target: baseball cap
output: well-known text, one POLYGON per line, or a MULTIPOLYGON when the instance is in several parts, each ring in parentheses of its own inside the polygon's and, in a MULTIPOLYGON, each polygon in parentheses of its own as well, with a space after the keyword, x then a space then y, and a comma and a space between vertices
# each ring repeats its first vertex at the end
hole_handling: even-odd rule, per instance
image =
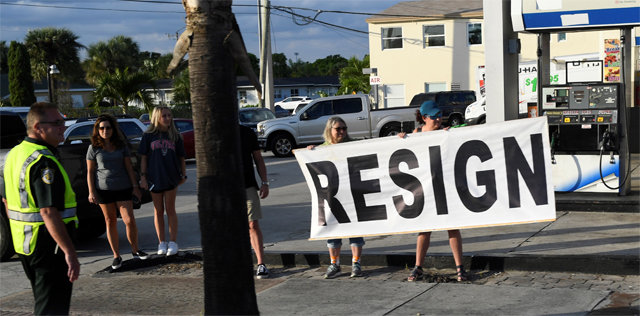
POLYGON ((434 101, 430 100, 423 102, 420 108, 420 114, 423 116, 427 115, 428 116, 436 116, 440 113, 440 109, 434 101))

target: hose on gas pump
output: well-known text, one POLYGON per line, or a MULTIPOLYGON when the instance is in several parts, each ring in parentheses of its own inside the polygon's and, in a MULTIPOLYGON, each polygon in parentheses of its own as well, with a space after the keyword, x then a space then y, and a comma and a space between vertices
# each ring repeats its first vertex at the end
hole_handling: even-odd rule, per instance
MULTIPOLYGON (((600 143, 599 166, 600 180, 605 186, 607 188, 611 190, 617 190, 621 188, 625 183, 629 177, 632 169, 627 170, 627 174, 624 176, 623 180, 618 187, 610 187, 604 179, 602 171, 602 157, 606 146, 607 150, 613 150, 614 146, 614 138, 613 140, 614 135, 607 129, 602 136, 602 140, 600 143)), ((629 151, 627 151, 628 158, 630 162, 631 155, 629 151)))

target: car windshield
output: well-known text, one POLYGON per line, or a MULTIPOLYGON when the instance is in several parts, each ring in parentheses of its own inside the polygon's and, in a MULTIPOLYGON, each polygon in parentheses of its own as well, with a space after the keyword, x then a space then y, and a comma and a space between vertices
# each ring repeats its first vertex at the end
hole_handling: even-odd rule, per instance
POLYGON ((267 120, 273 119, 277 118, 274 113, 267 109, 254 109, 256 110, 239 111, 239 118, 241 123, 256 123, 267 120))

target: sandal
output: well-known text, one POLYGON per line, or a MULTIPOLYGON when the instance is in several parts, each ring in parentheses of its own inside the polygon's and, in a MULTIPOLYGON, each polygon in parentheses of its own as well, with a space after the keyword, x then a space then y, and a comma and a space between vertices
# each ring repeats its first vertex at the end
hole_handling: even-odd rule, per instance
POLYGON ((407 279, 408 282, 414 282, 414 281, 422 279, 424 273, 421 266, 415 266, 412 270, 409 277, 407 279))
POLYGON ((463 265, 458 265, 460 266, 456 266, 457 272, 457 281, 460 282, 467 281, 468 279, 468 277, 463 265))

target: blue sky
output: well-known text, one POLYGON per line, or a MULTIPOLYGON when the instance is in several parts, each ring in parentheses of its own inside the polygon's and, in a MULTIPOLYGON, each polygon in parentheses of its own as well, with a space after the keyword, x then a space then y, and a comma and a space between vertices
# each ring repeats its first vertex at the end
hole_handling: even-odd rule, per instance
MULTIPOLYGON (((9 42, 13 40, 22 41, 28 30, 49 26, 69 29, 79 36, 79 42, 86 46, 101 41, 106 41, 117 35, 127 35, 139 44, 141 51, 172 52, 177 33, 182 33, 185 25, 185 14, 180 0, 165 0, 170 3, 145 3, 115 0, 60 0, 32 1, 0 0, 0 39, 9 42), (95 8, 101 10, 89 10, 85 8, 95 8), (86 9, 72 9, 67 7, 80 8, 86 9)), ((300 60, 311 61, 331 55, 338 54, 346 58, 353 56, 360 58, 368 52, 368 40, 366 34, 329 27, 314 23, 304 26, 296 25, 289 13, 272 10, 272 49, 274 53, 284 53, 288 58, 296 60, 295 52, 300 60)), ((377 13, 399 2, 398 0, 271 0, 271 6, 295 7, 292 12, 306 16, 314 16, 316 11, 301 9, 350 11, 354 12, 377 13)), ((233 0, 233 10, 240 26, 248 51, 258 55, 258 33, 257 0, 233 0)), ((366 15, 358 15, 323 12, 318 15, 317 19, 333 24, 367 32, 366 15)), ((87 55, 82 51, 81 58, 87 55)))

